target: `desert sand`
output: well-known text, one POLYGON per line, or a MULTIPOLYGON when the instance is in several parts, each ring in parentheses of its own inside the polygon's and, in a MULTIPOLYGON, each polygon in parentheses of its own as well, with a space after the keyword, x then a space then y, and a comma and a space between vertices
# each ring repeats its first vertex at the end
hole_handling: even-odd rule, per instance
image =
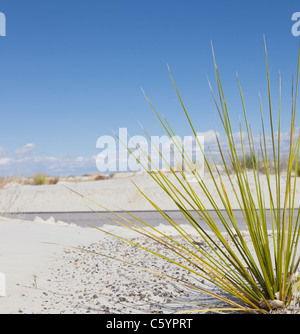
MULTIPOLYGON (((11 220, 2 218, 0 222, 0 238, 1 270, 5 273, 7 284, 5 297, 0 297, 0 314, 16 314, 20 313, 31 314, 70 314, 91 313, 104 314, 172 313, 187 308, 194 298, 189 291, 171 279, 164 279, 150 272, 108 258, 72 248, 78 246, 87 250, 92 250, 130 262, 162 271, 180 278, 186 276, 188 272, 171 265, 133 246, 93 229, 76 227, 50 223, 38 223, 19 220, 11 220)), ((155 244, 138 237, 135 232, 126 231, 122 228, 105 226, 106 230, 147 245, 151 247, 155 244)), ((174 235, 167 226, 160 226, 161 230, 174 235)), ((210 299, 204 296, 203 300, 208 303, 210 299)))
MULTIPOLYGON (((84 228, 57 221, 45 221, 41 220, 31 221, 6 217, 1 217, 0 222, 0 271, 6 275, 6 297, 0 297, 0 314, 15 313, 127 313, 171 313, 188 308, 195 299, 192 292, 187 290, 175 282, 106 257, 71 248, 78 247, 96 251, 109 256, 115 256, 129 262, 133 260, 137 265, 150 266, 155 270, 165 271, 177 277, 186 277, 189 273, 138 249, 120 240, 92 228, 84 228)), ((147 174, 128 177, 117 177, 106 180, 87 182, 60 182, 55 185, 36 186, 11 184, 0 190, 0 212, 8 214, 14 212, 88 211, 92 204, 69 190, 66 186, 112 210, 149 210, 153 209, 134 186, 133 181, 164 210, 177 209, 147 174)), ((103 229, 128 238, 132 238, 140 243, 150 243, 136 233, 120 227, 112 226, 107 223, 103 229)), ((227 180, 223 179, 225 186, 234 204, 233 208, 238 208, 227 180)), ((161 225, 160 229, 171 235, 177 234, 169 225, 161 225)), ((217 303, 204 296, 201 305, 217 303)), ((194 233, 190 226, 184 225, 186 229, 194 233)), ((296 200, 300 200, 298 186, 296 200)), ((206 181, 212 188, 212 180, 206 181)), ((262 175, 262 185, 266 184, 262 175)), ((158 247, 151 243, 150 247, 158 247)), ((263 191, 269 191, 264 186, 263 191)))

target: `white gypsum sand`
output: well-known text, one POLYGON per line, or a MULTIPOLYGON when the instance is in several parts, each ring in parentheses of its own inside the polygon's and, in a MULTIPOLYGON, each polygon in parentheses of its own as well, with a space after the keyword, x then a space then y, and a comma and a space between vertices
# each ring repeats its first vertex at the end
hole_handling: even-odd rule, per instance
MULTIPOLYGON (((162 312, 167 313, 195 308, 194 302, 200 302, 200 308, 221 304, 215 300, 211 300, 205 296, 195 295, 172 280, 167 280, 153 274, 117 261, 57 244, 62 244, 92 250, 159 271, 165 272, 178 278, 193 279, 188 272, 126 243, 91 228, 82 228, 62 222, 57 222, 52 219, 45 221, 37 218, 35 222, 18 219, 0 218, 0 271, 6 274, 6 297, 0 297, 0 313, 151 313, 162 312)), ((61 184, 45 186, 19 186, 17 199, 11 205, 12 209, 21 208, 19 212, 30 211, 87 211, 88 202, 65 188, 61 184)), ((112 209, 121 208, 146 210, 148 204, 134 187, 130 179, 122 178, 90 182, 66 183, 69 187, 112 209)), ((164 209, 174 209, 169 201, 148 176, 139 175, 131 178, 152 198, 164 209)), ((107 225, 103 228, 127 238, 139 237, 137 234, 119 227, 107 225)), ((135 240, 159 251, 158 246, 151 241, 140 238, 135 240)), ((161 225, 159 229, 165 229, 167 233, 175 233, 167 225, 161 225)), ((0 191, 1 202, 9 188, 8 186, 0 191)), ((192 227, 185 225, 185 229, 193 233, 192 227)), ((234 196, 228 190, 228 196, 234 196)), ((297 202, 299 197, 297 188, 297 202)), ((226 190, 230 189, 228 183, 226 190)), ((212 184, 210 179, 207 184, 212 184)))
MULTIPOLYGON (((187 277, 188 272, 166 262, 137 248, 91 228, 83 228, 47 222, 32 222, 13 219, 0 218, 0 256, 1 270, 5 273, 7 281, 6 297, 0 297, 0 314, 17 313, 141 313, 170 312, 181 309, 193 300, 191 293, 174 281, 162 278, 152 273, 105 257, 74 249, 67 246, 78 246, 122 259, 155 270, 162 271, 180 278, 187 277)), ((103 227, 108 231, 130 238, 138 236, 135 232, 128 231, 123 228, 108 226, 103 227)), ((134 240, 155 249, 156 245, 143 238, 139 238, 134 240)), ((165 226, 160 227, 168 234, 173 230, 165 226)))

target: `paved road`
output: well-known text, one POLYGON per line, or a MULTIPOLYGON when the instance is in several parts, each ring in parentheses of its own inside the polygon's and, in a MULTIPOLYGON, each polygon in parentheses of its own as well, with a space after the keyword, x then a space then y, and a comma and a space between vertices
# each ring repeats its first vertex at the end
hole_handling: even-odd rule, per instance
MULTIPOLYGON (((17 217, 26 219, 31 220, 38 216, 45 220, 52 216, 56 221, 59 220, 69 223, 73 223, 82 227, 88 227, 88 225, 92 225, 97 227, 101 227, 105 224, 117 224, 106 218, 101 216, 93 212, 49 212, 47 213, 23 213, 22 215, 18 214, 17 217)), ((132 214, 151 225, 152 226, 156 226, 161 223, 169 224, 157 211, 131 211, 132 214)), ((164 211, 179 224, 184 224, 187 220, 180 211, 164 211)), ((243 230, 245 227, 245 223, 242 214, 240 210, 235 210, 234 213, 240 229, 243 230)), ((225 231, 221 224, 215 211, 209 211, 210 215, 215 219, 215 221, 219 226, 221 231, 225 231)), ((270 211, 267 211, 268 228, 271 229, 271 215, 270 211)), ((113 214, 107 213, 103 213, 106 217, 115 218, 113 214)), ((129 216, 123 213, 118 213, 127 218, 129 216)), ((192 212, 194 217, 197 217, 197 213, 192 212)), ((197 221, 201 222, 199 215, 197 221)))

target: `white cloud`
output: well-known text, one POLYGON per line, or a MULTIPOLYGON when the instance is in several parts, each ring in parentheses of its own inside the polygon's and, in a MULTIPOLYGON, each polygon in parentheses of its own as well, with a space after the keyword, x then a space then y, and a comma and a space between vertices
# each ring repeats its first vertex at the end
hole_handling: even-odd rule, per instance
MULTIPOLYGON (((137 168, 136 162, 132 157, 128 160, 128 152, 124 149, 120 151, 115 148, 100 152, 96 155, 90 157, 65 155, 55 156, 41 156, 36 150, 36 145, 32 143, 28 143, 22 147, 16 149, 14 155, 8 155, 5 148, 0 147, 0 175, 30 175, 36 172, 40 172, 47 173, 51 175, 75 175, 99 172, 97 168, 97 163, 105 163, 105 166, 111 171, 116 171, 120 170, 120 166, 128 166, 127 163, 130 162, 133 168, 137 168), (107 160, 107 154, 110 159, 107 160)), ((205 132, 196 133, 204 138, 204 146, 205 152, 209 158, 211 153, 217 162, 220 158, 220 154, 216 138, 217 136, 222 148, 225 159, 229 150, 228 140, 226 135, 217 133, 213 129, 205 132)), ((281 152, 284 154, 288 153, 290 141, 289 132, 281 132, 281 152)), ((236 131, 233 135, 238 153, 241 154, 241 150, 240 133, 236 131)), ((260 150, 260 145, 262 140, 261 135, 254 134, 253 139, 257 150, 260 150)), ((270 135, 266 135, 266 144, 268 152, 272 153, 272 139, 270 135)), ((242 133, 243 137, 245 151, 247 152, 248 139, 246 134, 242 133)), ((142 148, 147 151, 147 148, 151 149, 151 143, 147 144, 140 141, 142 148)), ((161 143, 161 149, 166 149, 166 145, 170 143, 167 141, 161 143)), ((278 137, 275 133, 275 142, 277 145, 278 137)), ((191 143, 188 135, 187 137, 187 143, 191 143)), ((188 155, 191 157, 191 151, 187 150, 188 155)), ((138 158, 139 153, 135 152, 138 158)), ((271 159, 271 154, 268 155, 271 159)), ((143 159, 140 160, 144 163, 143 159)))
POLYGON ((33 153, 35 149, 35 144, 31 143, 29 143, 24 146, 20 148, 18 148, 15 150, 15 154, 18 156, 27 156, 33 153))
POLYGON ((36 145, 32 143, 28 143, 20 148, 15 149, 14 155, 8 156, 4 148, 0 147, 0 175, 7 176, 16 175, 29 176, 36 172, 41 172, 53 175, 73 175, 89 173, 96 173, 97 171, 96 165, 94 157, 88 158, 80 156, 63 155, 57 156, 41 156, 36 150, 36 145))
POLYGON ((215 145, 216 141, 216 136, 219 137, 219 133, 213 130, 208 130, 210 131, 202 132, 198 132, 197 135, 201 137, 201 136, 205 138, 204 139, 205 145, 208 145, 210 143, 214 143, 215 145))
POLYGON ((80 163, 85 161, 86 159, 84 157, 80 156, 76 158, 75 161, 80 163))
POLYGON ((0 147, 0 157, 5 157, 7 153, 5 149, 2 147, 0 147))
POLYGON ((11 161, 11 159, 7 157, 2 157, 4 158, 0 158, 0 165, 6 165, 10 163, 11 161))

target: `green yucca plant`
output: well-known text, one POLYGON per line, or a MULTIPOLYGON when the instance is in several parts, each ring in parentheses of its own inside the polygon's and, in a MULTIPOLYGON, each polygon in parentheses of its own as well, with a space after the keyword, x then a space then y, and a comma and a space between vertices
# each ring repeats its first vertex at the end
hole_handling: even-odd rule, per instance
MULTIPOLYGON (((149 249, 146 250, 188 271, 212 284, 220 290, 226 292, 226 296, 192 283, 175 278, 177 281, 200 293, 206 293, 228 303, 228 307, 222 310, 234 310, 266 313, 276 308, 283 308, 291 304, 295 296, 295 283, 299 279, 298 272, 300 257, 297 253, 300 233, 299 219, 300 209, 295 207, 296 187, 296 177, 292 177, 292 171, 298 168, 300 138, 296 131, 295 122, 300 61, 300 47, 299 52, 296 92, 293 92, 293 106, 290 129, 290 141, 287 168, 284 172, 281 168, 280 124, 281 110, 281 97, 279 97, 278 128, 274 129, 274 113, 272 108, 266 44, 265 51, 269 107, 268 111, 272 144, 271 153, 267 149, 267 138, 261 102, 260 107, 262 130, 260 147, 255 147, 252 131, 248 121, 240 81, 237 79, 246 129, 246 141, 240 126, 240 140, 233 136, 229 111, 214 54, 213 58, 218 92, 218 98, 214 93, 209 82, 213 98, 226 135, 229 151, 225 153, 217 135, 216 139, 225 175, 221 173, 219 167, 211 156, 217 176, 213 173, 211 161, 198 141, 204 156, 204 164, 213 184, 213 190, 217 192, 217 199, 208 186, 205 178, 200 175, 179 141, 177 141, 173 130, 167 120, 161 118, 146 95, 145 96, 155 114, 161 123, 167 135, 172 139, 174 144, 182 154, 185 166, 179 173, 169 166, 173 179, 168 177, 159 170, 153 169, 150 157, 143 152, 136 159, 144 168, 150 176, 174 203, 194 229, 193 235, 188 233, 137 186, 139 191, 181 236, 184 242, 166 235, 129 212, 125 217, 98 204, 101 208, 113 213, 115 218, 108 218, 151 239, 170 252, 173 256, 149 249), (232 191, 245 221, 247 230, 251 240, 249 244, 239 227, 232 203, 228 195, 228 191, 232 191), (197 186, 215 211, 227 235, 223 234, 204 204, 203 195, 199 196, 197 186), (257 167, 255 157, 258 150, 260 153, 267 186, 265 197, 263 193, 261 175, 257 167), (271 238, 267 226, 266 208, 270 208, 272 229, 271 238), (252 159, 251 170, 245 169, 247 156, 246 151, 252 159), (188 180, 186 170, 192 173, 196 181, 192 185, 188 180), (204 240, 210 251, 195 239, 194 234, 204 240), (250 187, 250 176, 254 179, 255 191, 250 187), (229 181, 230 188, 225 188, 224 181, 225 176, 229 181), (237 147, 242 147, 242 160, 237 147), (272 185, 272 179, 275 179, 275 191, 272 185), (231 159, 228 163, 227 153, 231 159), (283 177, 286 183, 281 183, 283 177)), ((186 117, 196 139, 197 133, 181 98, 170 71, 171 78, 186 117)), ((115 236, 140 248, 146 248, 137 242, 115 235, 115 236)), ((281 94, 281 82, 279 74, 279 96, 281 94)))

